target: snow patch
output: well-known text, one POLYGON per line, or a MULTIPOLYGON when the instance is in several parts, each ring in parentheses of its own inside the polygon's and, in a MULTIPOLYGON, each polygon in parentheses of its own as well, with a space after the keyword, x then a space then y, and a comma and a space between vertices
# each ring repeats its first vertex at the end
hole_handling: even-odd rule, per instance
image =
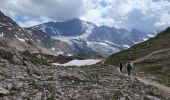
POLYGON ((45 33, 46 33, 46 29, 45 31, 46 27, 43 23, 41 26, 41 30, 45 33))
POLYGON ((147 38, 143 38, 143 41, 149 40, 147 38))
POLYGON ((0 35, 0 37, 4 37, 4 33, 2 32, 0 35))
MULTIPOLYGON (((78 40, 79 39, 83 39, 87 41, 87 39, 92 32, 93 28, 94 30, 94 25, 84 21, 80 22, 82 23, 82 27, 85 29, 85 33, 81 34, 83 35, 73 36, 68 36, 70 37, 62 36, 54 36, 51 38, 55 39, 65 42, 70 43, 68 44, 72 44, 72 42, 70 41, 77 39, 78 40)), ((58 32, 57 32, 57 34, 62 34, 58 32)))
POLYGON ((57 54, 59 54, 63 55, 65 53, 61 51, 58 51, 57 54))
POLYGON ((147 36, 152 38, 153 37, 155 36, 151 34, 147 34, 147 36))
POLYGON ((70 56, 68 57, 74 56, 72 54, 68 54, 65 56, 70 56))
POLYGON ((55 51, 55 47, 52 47, 51 50, 54 51, 55 51))
POLYGON ((126 48, 130 48, 130 46, 126 44, 124 44, 123 47, 126 48))
MULTIPOLYGON (((93 48, 97 47, 97 48, 101 47, 106 49, 110 49, 117 52, 118 51, 120 51, 118 49, 113 47, 106 43, 102 42, 91 42, 87 41, 88 46, 93 48)), ((116 43, 115 45, 117 46, 116 43)), ((120 46, 119 45, 119 47, 120 47, 120 46)))
POLYGON ((19 38, 16 34, 15 36, 19 41, 24 42, 25 42, 25 39, 19 38))
POLYGON ((53 64, 53 65, 60 66, 80 66, 93 65, 98 63, 102 61, 98 59, 93 59, 79 60, 75 60, 77 59, 73 60, 69 62, 64 64, 54 63, 53 64))
POLYGON ((13 29, 9 27, 8 29, 11 30, 13 29))
POLYGON ((94 25, 84 21, 80 22, 82 23, 82 27, 86 28, 85 29, 85 33, 82 35, 80 37, 86 40, 87 40, 87 39, 90 35, 91 34, 93 29, 94 29, 94 25))
POLYGON ((32 35, 32 33, 29 29, 27 32, 31 35, 32 35))
POLYGON ((58 40, 59 40, 63 42, 70 43, 71 45, 71 40, 77 38, 75 37, 71 37, 59 36, 55 36, 51 38, 58 40))

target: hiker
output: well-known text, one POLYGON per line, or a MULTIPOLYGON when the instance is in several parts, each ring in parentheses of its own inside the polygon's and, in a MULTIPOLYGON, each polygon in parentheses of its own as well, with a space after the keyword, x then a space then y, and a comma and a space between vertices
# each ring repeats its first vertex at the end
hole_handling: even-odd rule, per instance
POLYGON ((132 71, 133 66, 131 62, 128 62, 127 67, 128 74, 130 77, 131 73, 131 69, 132 71))
POLYGON ((122 72, 124 65, 123 67, 123 63, 122 60, 119 64, 120 71, 122 74, 123 70, 122 72))

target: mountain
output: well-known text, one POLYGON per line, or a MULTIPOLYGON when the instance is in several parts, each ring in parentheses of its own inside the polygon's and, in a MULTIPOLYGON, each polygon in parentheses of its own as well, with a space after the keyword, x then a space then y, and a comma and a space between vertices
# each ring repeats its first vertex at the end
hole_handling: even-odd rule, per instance
POLYGON ((35 26, 32 28, 38 27, 46 33, 47 33, 51 36, 61 36, 59 35, 64 36, 78 36, 84 34, 82 33, 86 33, 85 32, 88 27, 88 25, 89 25, 93 24, 88 22, 86 24, 86 22, 82 24, 82 23, 83 22, 78 19, 72 19, 74 20, 70 20, 65 22, 50 22, 43 24, 37 25, 39 26, 35 26))
POLYGON ((0 36, 4 38, 9 38, 8 43, 14 47, 23 51, 28 50, 25 48, 33 49, 33 46, 29 45, 31 44, 29 43, 34 44, 34 50, 29 50, 35 52, 39 52, 38 48, 41 48, 44 53, 52 54, 53 55, 57 55, 61 54, 66 56, 79 55, 89 57, 95 57, 108 56, 119 51, 126 49, 135 44, 143 41, 155 35, 156 34, 148 34, 144 32, 142 32, 136 29, 133 29, 130 33, 128 30, 124 29, 118 29, 111 27, 106 26, 102 26, 98 27, 93 23, 77 19, 73 19, 65 22, 49 22, 28 28, 23 29, 15 22, 10 18, 6 16, 1 12, 0 17, 1 15, 1 21, 0 25, 1 27, 1 31, 0 36), (38 47, 36 51, 35 50, 36 47, 38 47))
MULTIPOLYGON (((143 41, 151 37, 151 36, 155 36, 152 34, 148 34, 140 31, 136 29, 132 30, 132 32, 127 31, 129 30, 123 29, 117 29, 112 27, 104 26, 97 26, 93 23, 77 19, 73 19, 65 22, 49 22, 45 23, 35 26, 28 28, 30 31, 35 30, 33 31, 40 30, 47 36, 48 36, 54 40, 59 40, 63 42, 68 45, 68 48, 72 48, 76 53, 89 56, 88 54, 82 51, 90 51, 95 52, 95 56, 96 55, 108 56, 114 53, 128 48, 136 43, 142 42, 143 41), (83 46, 82 48, 82 44, 83 42, 83 46), (80 48, 81 46, 81 50, 80 48)), ((54 47, 49 47, 52 48, 56 48, 54 47)), ((92 54, 94 53, 89 53, 92 54)))
POLYGON ((157 33, 158 32, 152 32, 151 34, 137 30, 138 29, 132 29, 131 34, 133 41, 136 42, 136 41, 141 42, 145 41, 150 38, 154 37, 157 33))
POLYGON ((32 53, 39 53, 41 51, 43 53, 53 55, 55 54, 53 53, 46 48, 44 47, 39 45, 32 40, 33 34, 31 31, 26 30, 22 28, 15 22, 10 18, 2 13, 1 11, 0 14, 0 39, 1 43, 2 43, 10 47, 14 48, 18 51, 27 51, 27 50, 32 53))
POLYGON ((116 65, 121 61, 125 62, 129 61, 133 61, 134 63, 135 68, 137 72, 142 73, 151 77, 156 77, 153 79, 164 84, 170 86, 169 81, 170 81, 169 77, 170 77, 169 71, 170 73, 170 43, 169 45, 170 39, 170 27, 164 31, 160 33, 155 37, 152 38, 147 41, 137 44, 126 50, 118 53, 114 54, 107 58, 106 63, 108 64, 112 64, 116 65))
POLYGON ((102 26, 98 27, 94 23, 83 21, 84 20, 75 19, 64 22, 49 22, 28 28, 24 29, 22 28, 15 22, 10 18, 6 16, 1 12, 1 32, 0 36, 4 38, 9 38, 8 43, 21 51, 23 51, 28 50, 25 48, 28 48, 33 49, 33 45, 32 47, 30 47, 30 43, 35 45, 34 50, 37 46, 38 47, 36 51, 32 50, 35 52, 39 52, 38 48, 41 48, 44 53, 52 54, 53 55, 57 55, 61 54, 66 56, 79 55, 89 57, 95 57, 108 56, 119 51, 126 49, 135 44, 143 41, 155 35, 156 34, 148 34, 144 32, 142 32, 136 29, 133 29, 130 33, 128 30, 124 29, 118 29, 111 27, 106 26, 102 26))

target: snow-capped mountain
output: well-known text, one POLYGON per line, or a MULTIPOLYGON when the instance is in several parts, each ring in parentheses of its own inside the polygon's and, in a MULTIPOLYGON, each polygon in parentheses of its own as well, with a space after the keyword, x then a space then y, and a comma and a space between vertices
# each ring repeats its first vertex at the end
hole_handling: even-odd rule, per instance
POLYGON ((149 33, 143 32, 136 29, 132 29, 131 34, 133 40, 135 44, 139 42, 142 42, 148 40, 148 39, 153 37, 158 33, 160 32, 155 32, 149 33))
MULTIPOLYGON (((90 53, 95 52, 96 55, 98 53, 103 56, 107 56, 114 53, 124 49, 128 48, 136 43, 144 41, 155 35, 156 34, 148 34, 144 32, 142 32, 136 29, 133 29, 130 33, 128 30, 120 28, 121 29, 112 28, 114 27, 102 26, 97 26, 93 23, 77 19, 73 19, 65 22, 49 22, 45 23, 35 26, 29 28, 29 30, 40 30, 45 33, 44 34, 45 36, 49 36, 53 40, 59 40, 66 44, 69 48, 73 48, 71 49, 78 54, 86 55, 92 54, 90 53)), ((49 47, 55 49, 60 49, 57 47, 49 47)))

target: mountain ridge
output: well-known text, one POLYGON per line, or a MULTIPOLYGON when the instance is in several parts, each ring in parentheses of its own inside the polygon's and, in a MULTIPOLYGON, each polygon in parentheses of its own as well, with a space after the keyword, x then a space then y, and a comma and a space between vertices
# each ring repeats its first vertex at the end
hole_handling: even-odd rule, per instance
POLYGON ((142 32, 138 31, 140 30, 134 32, 134 34, 125 29, 117 29, 113 27, 109 27, 104 25, 102 26, 97 26, 93 23, 84 21, 79 19, 74 19, 64 22, 49 22, 34 26, 29 28, 29 30, 34 30, 36 29, 41 30, 52 38, 58 40, 62 41, 69 45, 71 45, 70 48, 74 48, 76 50, 74 47, 74 44, 77 45, 81 45, 81 42, 85 41, 88 45, 84 45, 85 47, 90 48, 101 55, 104 54, 104 56, 107 56, 112 54, 113 53, 126 49, 131 46, 135 44, 143 41, 149 38, 150 38, 146 32, 145 34, 147 35, 141 35, 142 32), (73 39, 79 40, 76 44, 71 41, 75 40, 73 39), (139 32, 139 35, 134 36, 135 32, 139 32), (139 36, 140 40, 134 38, 138 38, 139 36), (100 48, 100 52, 98 51, 100 48), (68 27, 69 25, 69 29, 68 27))

